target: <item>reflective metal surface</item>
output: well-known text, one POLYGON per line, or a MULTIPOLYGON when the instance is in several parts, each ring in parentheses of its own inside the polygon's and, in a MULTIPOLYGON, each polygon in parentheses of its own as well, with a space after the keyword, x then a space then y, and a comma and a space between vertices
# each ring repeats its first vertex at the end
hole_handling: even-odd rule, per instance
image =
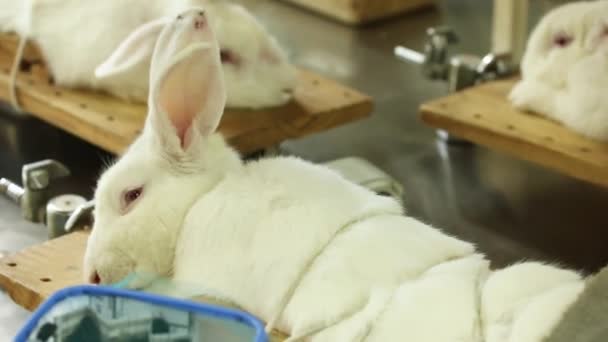
MULTIPOLYGON (((349 155, 365 157, 404 184, 406 209, 410 214, 445 231, 476 243, 481 250, 487 253, 497 267, 523 259, 538 259, 592 271, 608 263, 608 219, 604 211, 608 203, 608 190, 575 180, 536 165, 481 147, 461 145, 449 147, 437 143, 435 131, 419 122, 417 110, 419 103, 446 94, 448 84, 428 82, 419 66, 401 62, 392 55, 395 45, 403 45, 420 51, 423 47, 427 27, 450 25, 461 39, 452 49, 457 53, 469 53, 482 56, 489 52, 492 20, 492 1, 456 0, 441 0, 437 9, 425 10, 388 21, 358 29, 353 29, 290 5, 269 1, 249 0, 244 2, 255 11, 289 48, 293 59, 299 65, 318 71, 367 93, 375 98, 375 112, 371 118, 321 134, 285 144, 286 150, 316 161, 325 161, 349 155)), ((554 5, 556 1, 532 1, 530 11, 530 28, 540 16, 554 5)))
MULTIPOLYGON (((331 131, 284 144, 287 151, 318 162, 349 156, 364 157, 400 181, 405 189, 404 200, 408 213, 451 234, 472 241, 498 266, 524 259, 537 259, 592 271, 608 263, 608 220, 605 212, 608 205, 608 190, 575 180, 538 166, 485 148, 465 145, 448 147, 437 142, 435 131, 419 122, 417 110, 419 103, 445 94, 447 85, 427 81, 419 67, 401 62, 394 57, 393 50, 397 44, 420 50, 424 45, 426 28, 447 24, 462 38, 452 51, 482 56, 489 52, 491 31, 491 1, 443 0, 437 10, 425 10, 361 29, 353 29, 277 0, 243 0, 289 50, 295 63, 354 87, 374 97, 376 110, 371 118, 335 129, 331 131)), ((66 164, 73 174, 61 189, 63 193, 77 193, 89 198, 97 176, 107 155, 85 143, 33 119, 15 119, 0 114, 0 176, 19 181, 21 167, 24 163, 49 158, 56 159, 66 164)), ((16 250, 47 237, 43 228, 23 221, 15 205, 0 198, 0 250, 16 250)), ((533 24, 554 1, 533 1, 530 20, 533 24)))

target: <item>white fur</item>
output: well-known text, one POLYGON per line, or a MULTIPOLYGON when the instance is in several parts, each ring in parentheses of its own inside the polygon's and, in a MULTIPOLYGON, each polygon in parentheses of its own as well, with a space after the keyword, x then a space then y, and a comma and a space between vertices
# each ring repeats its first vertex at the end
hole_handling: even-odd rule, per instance
POLYGON ((41 49, 56 84, 68 87, 85 87, 106 91, 121 98, 142 102, 147 99, 149 82, 148 73, 150 60, 149 55, 131 69, 112 77, 97 79, 94 74, 95 68, 108 58, 121 42, 141 25, 162 17, 172 17, 185 8, 201 4, 208 13, 222 48, 234 51, 241 58, 241 64, 237 66, 228 64, 224 65, 229 107, 254 108, 272 107, 283 104, 289 100, 296 81, 296 70, 288 61, 286 54, 276 41, 254 17, 241 6, 222 0, 107 0, 94 2, 75 0, 0 0, 0 29, 4 31, 14 31, 35 41, 41 49), (31 14, 32 20, 30 26, 27 19, 31 14))
MULTIPOLYGON (((221 70, 215 51, 212 31, 194 34, 188 29, 195 11, 189 11, 182 21, 167 23, 156 46, 152 66, 151 105, 144 133, 118 162, 101 175, 96 193, 95 225, 88 242, 84 265, 87 276, 98 273, 102 283, 116 282, 135 271, 137 280, 130 287, 147 288, 151 278, 138 277, 136 273, 166 275, 178 284, 200 284, 201 290, 225 298, 270 323, 267 328, 276 327, 292 335, 292 340, 323 341, 445 341, 540 342, 582 289, 583 281, 577 273, 535 263, 524 263, 496 272, 490 271, 488 262, 471 244, 451 237, 428 225, 406 216, 398 203, 348 181, 333 170, 292 157, 278 157, 243 163, 214 131, 222 114, 223 96, 206 96, 224 91, 221 70), (144 185, 139 199, 126 207, 121 198, 125 191, 144 185), (191 94, 183 91, 202 77, 208 80, 205 93, 191 94)), ((107 68, 121 67, 120 57, 107 68)))
POLYGON ((517 108, 536 112, 559 122, 579 133, 595 139, 608 140, 608 64, 608 0, 577 2, 560 6, 546 14, 535 28, 529 40, 522 62, 522 79, 511 92, 510 99, 517 108), (562 34, 572 38, 571 43, 564 47, 557 46, 553 41, 562 34))

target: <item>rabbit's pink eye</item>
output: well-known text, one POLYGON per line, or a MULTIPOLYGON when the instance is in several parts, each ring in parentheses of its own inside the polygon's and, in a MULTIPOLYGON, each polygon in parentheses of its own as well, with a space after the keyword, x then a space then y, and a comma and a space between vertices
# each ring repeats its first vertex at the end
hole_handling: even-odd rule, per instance
POLYGON ((123 197, 124 205, 127 206, 136 200, 141 196, 143 189, 142 187, 141 187, 126 191, 123 195, 123 197))
POLYGON ((240 59, 238 55, 231 50, 227 49, 221 49, 220 52, 220 56, 222 64, 231 64, 237 66, 240 64, 240 59))
POLYGON ((568 46, 572 41, 572 37, 569 36, 565 34, 559 34, 555 36, 553 41, 554 45, 555 45, 562 48, 568 46))

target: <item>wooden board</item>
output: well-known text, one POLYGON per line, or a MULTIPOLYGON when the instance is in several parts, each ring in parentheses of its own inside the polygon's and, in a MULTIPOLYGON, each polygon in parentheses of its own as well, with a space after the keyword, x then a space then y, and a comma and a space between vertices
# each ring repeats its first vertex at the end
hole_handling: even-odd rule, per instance
MULTIPOLYGON (((17 304, 29 310, 34 310, 47 298, 56 291, 66 287, 83 284, 82 265, 88 235, 88 231, 78 231, 23 250, 14 254, 0 259, 0 285, 17 304)), ((215 305, 229 306, 216 300, 198 296, 195 300, 215 305)), ((282 341, 288 337, 277 331, 273 331, 271 335, 271 341, 282 341)))
POLYGON ((431 126, 448 131, 454 135, 547 167, 579 179, 603 186, 608 186, 608 144, 586 138, 555 122, 534 114, 520 111, 514 108, 508 100, 507 95, 516 82, 516 78, 486 83, 457 93, 422 104, 420 108, 422 120, 431 126))
MULTIPOLYGON (((372 101, 369 96, 308 71, 300 70, 299 83, 295 91, 294 100, 283 106, 265 110, 226 110, 219 129, 232 145, 243 153, 253 152, 276 145, 285 140, 301 137, 333 128, 368 116, 373 108, 372 101)), ((42 59, 34 46, 27 48, 26 59, 29 69, 21 72, 18 77, 18 96, 22 108, 43 120, 75 135, 110 152, 120 154, 134 139, 141 131, 146 114, 146 105, 128 103, 114 97, 97 92, 68 89, 53 85, 42 59)), ((17 37, 9 34, 0 34, 0 100, 8 101, 8 90, 9 73, 17 43, 17 37)))
POLYGON ((57 239, 51 240, 0 259, 0 285, 17 304, 29 310, 33 310, 46 298, 57 290, 73 285, 82 284, 82 265, 85 245, 88 234, 83 232, 77 232, 57 239))
POLYGON ((319 13, 347 24, 358 25, 376 21, 422 8, 431 6, 435 4, 435 0, 282 0, 299 6, 319 13))

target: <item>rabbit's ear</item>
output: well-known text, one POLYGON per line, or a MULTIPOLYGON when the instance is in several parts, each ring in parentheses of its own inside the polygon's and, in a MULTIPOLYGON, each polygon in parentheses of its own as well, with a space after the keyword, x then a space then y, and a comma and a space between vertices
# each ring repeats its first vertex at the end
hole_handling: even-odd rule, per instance
POLYGON ((171 58, 167 66, 160 71, 159 77, 154 80, 151 96, 153 128, 161 139, 165 149, 187 151, 194 139, 201 137, 205 137, 214 132, 219 124, 226 101, 226 94, 219 50, 215 41, 203 41, 189 45, 171 58))
POLYGON ((157 39, 164 26, 169 21, 165 18, 161 18, 142 25, 133 31, 116 49, 105 61, 96 68, 95 75, 98 78, 102 78, 125 72, 142 62, 148 60, 152 55, 155 45, 157 39))

